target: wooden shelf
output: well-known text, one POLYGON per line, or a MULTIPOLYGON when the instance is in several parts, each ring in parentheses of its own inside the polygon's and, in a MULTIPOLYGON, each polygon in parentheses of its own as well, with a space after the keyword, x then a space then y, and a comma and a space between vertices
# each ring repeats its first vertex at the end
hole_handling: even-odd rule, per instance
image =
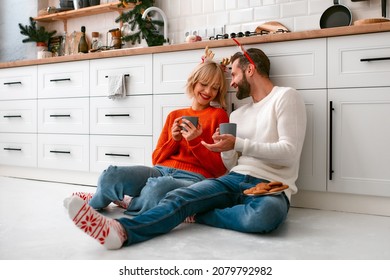
POLYGON ((72 10, 61 12, 40 16, 35 17, 34 20, 44 22, 65 21, 69 19, 93 15, 101 14, 116 11, 120 13, 124 10, 129 10, 134 8, 134 4, 130 4, 125 8, 118 8, 119 1, 117 2, 104 4, 93 6, 88 7, 75 10, 72 10))

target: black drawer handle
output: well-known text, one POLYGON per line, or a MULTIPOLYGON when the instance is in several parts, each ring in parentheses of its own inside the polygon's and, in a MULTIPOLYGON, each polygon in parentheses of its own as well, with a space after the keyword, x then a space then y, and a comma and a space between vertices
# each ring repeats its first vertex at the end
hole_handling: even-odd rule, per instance
POLYGON ((7 118, 22 118, 22 116, 20 115, 5 115, 2 117, 7 118))
POLYGON ((390 57, 382 57, 378 58, 365 58, 359 60, 362 62, 366 62, 375 61, 390 60, 390 57))
POLYGON ((72 116, 70 114, 68 115, 54 114, 49 116, 54 118, 61 117, 66 117, 70 118, 72 116))
POLYGON ((65 154, 71 154, 71 152, 69 151, 62 151, 50 150, 50 153, 65 154))
POLYGON ((130 117, 130 114, 105 114, 106 117, 130 117))
MULTIPOLYGON (((131 75, 127 74, 124 74, 124 77, 129 77, 131 75)), ((110 76, 105 76, 105 78, 108 78, 110 76)))
POLYGON ((4 148, 4 150, 9 151, 22 151, 22 149, 20 148, 4 148))
POLYGON ((56 82, 67 81, 71 81, 71 79, 69 78, 63 78, 61 79, 53 79, 49 81, 52 82, 56 82))
POLYGON ((128 154, 123 154, 109 153, 105 153, 106 156, 110 156, 125 157, 130 157, 130 155, 128 154))
POLYGON ((11 85, 20 84, 21 86, 22 82, 18 81, 20 82, 5 82, 4 85, 11 85))

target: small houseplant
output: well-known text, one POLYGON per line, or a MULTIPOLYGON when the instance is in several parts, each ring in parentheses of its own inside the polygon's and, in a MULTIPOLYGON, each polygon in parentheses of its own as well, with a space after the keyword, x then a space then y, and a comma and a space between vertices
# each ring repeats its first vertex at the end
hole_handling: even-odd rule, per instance
POLYGON ((128 3, 133 3, 135 4, 134 8, 127 12, 123 12, 115 21, 117 22, 121 21, 129 24, 131 31, 135 31, 131 34, 127 34, 122 37, 122 41, 131 42, 133 45, 137 43, 141 43, 141 39, 145 39, 149 47, 150 46, 156 46, 163 45, 164 41, 164 36, 159 33, 158 27, 163 25, 163 21, 157 20, 153 20, 149 17, 146 17, 146 19, 142 19, 142 15, 145 10, 150 7, 154 5, 155 0, 120 0, 119 7, 126 7, 128 3))
POLYGON ((48 32, 43 26, 38 27, 36 21, 31 17, 29 19, 30 21, 30 25, 25 25, 25 26, 20 23, 19 24, 20 32, 23 36, 24 35, 28 37, 22 40, 23 43, 32 42, 36 42, 38 47, 39 46, 47 46, 50 38, 57 32, 55 31, 48 32))

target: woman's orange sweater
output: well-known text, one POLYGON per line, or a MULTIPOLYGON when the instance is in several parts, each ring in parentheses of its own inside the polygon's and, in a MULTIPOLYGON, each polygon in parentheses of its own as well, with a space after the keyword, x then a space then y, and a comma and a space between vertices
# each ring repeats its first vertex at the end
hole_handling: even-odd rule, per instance
POLYGON ((227 170, 224 165, 221 158, 220 153, 213 152, 204 147, 201 143, 202 140, 208 143, 213 143, 212 136, 221 123, 230 122, 227 113, 221 108, 210 107, 200 111, 196 111, 190 108, 181 109, 173 111, 168 115, 152 157, 153 165, 160 165, 184 170, 200 174, 207 178, 214 178, 225 174, 227 170), (179 141, 175 141, 172 137, 171 129, 175 119, 184 116, 198 116, 200 125, 202 126, 203 131, 202 135, 188 142, 183 138, 179 141))

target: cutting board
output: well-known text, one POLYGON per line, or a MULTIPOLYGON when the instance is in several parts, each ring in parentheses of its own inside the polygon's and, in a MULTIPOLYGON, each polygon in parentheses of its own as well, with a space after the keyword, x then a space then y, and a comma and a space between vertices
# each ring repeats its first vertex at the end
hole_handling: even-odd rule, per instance
POLYGON ((384 18, 369 18, 367 19, 363 19, 354 21, 354 25, 359 25, 370 24, 374 23, 389 22, 390 20, 390 19, 384 18))
POLYGON ((274 21, 269 21, 271 22, 266 22, 257 27, 255 31, 257 33, 261 33, 264 29, 264 31, 275 32, 279 30, 289 31, 285 26, 278 22, 274 21))

